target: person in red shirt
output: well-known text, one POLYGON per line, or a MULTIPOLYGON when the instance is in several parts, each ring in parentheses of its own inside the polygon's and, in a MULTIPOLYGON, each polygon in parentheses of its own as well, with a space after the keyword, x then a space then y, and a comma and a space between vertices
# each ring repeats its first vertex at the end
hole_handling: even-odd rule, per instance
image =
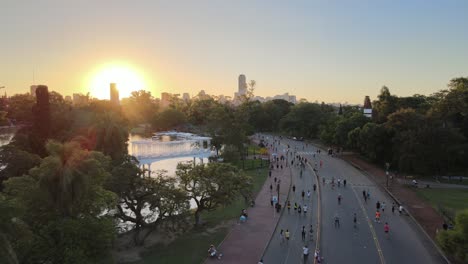
POLYGON ((375 221, 378 223, 380 223, 380 219, 381 213, 377 210, 375 214, 375 221))

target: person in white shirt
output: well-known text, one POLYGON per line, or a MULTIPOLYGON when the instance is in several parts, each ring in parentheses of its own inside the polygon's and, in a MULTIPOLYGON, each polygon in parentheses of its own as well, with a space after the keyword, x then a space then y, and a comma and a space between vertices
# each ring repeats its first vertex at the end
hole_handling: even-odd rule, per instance
POLYGON ((307 261, 307 259, 309 254, 309 250, 306 244, 303 248, 303 252, 304 262, 305 264, 307 261))
POLYGON ((307 209, 308 209, 307 205, 304 205, 303 208, 304 215, 305 214, 307 213, 307 209))

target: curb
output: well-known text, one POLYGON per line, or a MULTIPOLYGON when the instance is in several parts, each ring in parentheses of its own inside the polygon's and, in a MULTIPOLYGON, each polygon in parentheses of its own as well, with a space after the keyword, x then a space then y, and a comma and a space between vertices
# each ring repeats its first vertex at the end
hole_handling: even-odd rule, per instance
MULTIPOLYGON (((384 186, 377 181, 375 180, 375 176, 362 169, 361 167, 353 162, 342 159, 340 160, 342 160, 354 167, 363 173, 368 176, 372 176, 372 177, 379 187, 383 188, 388 195, 395 201, 396 201, 398 205, 402 204, 400 200, 389 190, 384 186)), ((421 225, 410 212, 411 211, 407 210, 406 211, 412 220, 420 229, 427 237, 432 244, 437 250, 442 257, 446 262, 446 263, 451 264, 450 260, 448 259, 444 253, 421 225)))
MULTIPOLYGON (((280 219, 281 219, 286 208, 287 207, 284 207, 281 212, 279 216, 278 220, 276 223, 275 227, 271 236, 268 242, 264 248, 263 252, 260 258, 262 260, 265 255, 265 253, 270 244, 273 239, 279 224, 280 219)), ((290 173, 290 177, 291 179, 287 195, 286 198, 288 199, 285 201, 289 200, 290 190, 291 192, 292 176, 292 171, 291 167, 289 167, 290 173)))
POLYGON ((314 254, 314 264, 317 264, 317 260, 315 257, 315 251, 316 253, 319 249, 321 232, 321 188, 319 175, 317 173, 308 162, 308 165, 312 170, 316 177, 317 181, 318 194, 317 198, 318 200, 317 205, 318 203, 317 218, 317 231, 316 246, 314 254))

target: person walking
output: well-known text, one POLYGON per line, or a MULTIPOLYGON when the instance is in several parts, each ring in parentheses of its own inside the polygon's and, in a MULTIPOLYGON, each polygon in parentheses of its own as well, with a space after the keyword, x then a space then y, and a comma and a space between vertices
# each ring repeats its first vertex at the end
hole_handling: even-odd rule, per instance
POLYGON ((383 213, 384 213, 386 204, 384 203, 386 202, 382 202, 381 206, 382 212, 383 213))
POLYGON ((399 215, 401 215, 403 211, 403 207, 401 204, 399 207, 399 215))
POLYGON ((304 227, 303 225, 301 234, 302 238, 302 241, 305 241, 306 236, 305 225, 304 227))
POLYGON ((380 220, 381 214, 379 210, 377 210, 375 214, 375 222, 380 223, 380 220))
POLYGON ((290 233, 288 229, 284 232, 284 236, 286 240, 286 243, 289 243, 290 237, 290 233))
POLYGON ((294 210, 297 211, 298 207, 297 203, 295 201, 294 206, 294 210))
POLYGON ((302 210, 302 208, 300 204, 299 203, 298 209, 298 213, 301 214, 302 210))
POLYGON ((378 200, 376 203, 376 210, 380 210, 381 206, 380 202, 378 200))
POLYGON ((354 213, 353 220, 353 224, 354 228, 357 228, 357 218, 356 213, 354 213))
POLYGON ((307 198, 310 199, 311 193, 309 189, 307 192, 307 198))
POLYGON ((291 205, 290 201, 288 199, 287 205, 288 213, 290 213, 291 205))
POLYGON ((273 188, 272 183, 270 185, 270 193, 271 193, 273 188))
POLYGON ((311 242, 313 239, 313 231, 314 233, 312 223, 310 226, 309 234, 311 242))
POLYGON ((392 214, 394 214, 395 210, 395 204, 393 201, 392 206, 392 214))
POLYGON ((389 234, 390 228, 387 222, 386 222, 384 226, 384 231, 387 238, 388 239, 389 238, 389 234))
POLYGON ((347 183, 346 179, 344 179, 343 182, 344 187, 346 187, 346 183, 347 183))
MULTIPOLYGON (((315 183, 313 186, 313 190, 315 193, 317 186, 315 183)), ((323 182, 325 179, 326 178, 323 178, 323 182)))
POLYGON ((304 245, 303 250, 303 255, 304 263, 307 263, 308 256, 309 254, 309 250, 307 246, 308 245, 304 245))
POLYGON ((294 184, 292 188, 293 192, 295 192, 296 186, 294 184))
POLYGON ((365 190, 362 191, 363 195, 363 197, 366 201, 367 198, 367 195, 365 190))
POLYGON ((336 214, 335 213, 334 220, 334 224, 335 228, 340 228, 340 220, 338 215, 336 214))
POLYGON ((305 193, 303 189, 301 195, 302 196, 302 200, 304 200, 305 193))
POLYGON ((306 204, 304 204, 303 209, 304 215, 306 215, 307 211, 308 208, 306 204))
POLYGON ((282 228, 280 231, 279 237, 280 235, 280 244, 281 246, 284 242, 284 232, 282 228))

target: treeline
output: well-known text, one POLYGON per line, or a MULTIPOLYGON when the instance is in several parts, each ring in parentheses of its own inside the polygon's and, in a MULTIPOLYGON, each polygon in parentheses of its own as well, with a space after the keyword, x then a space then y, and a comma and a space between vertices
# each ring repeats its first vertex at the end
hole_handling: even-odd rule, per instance
POLYGON ((111 253, 117 233, 131 231, 134 245, 142 245, 151 234, 163 230, 182 231, 193 224, 187 223, 191 218, 195 225, 200 224, 202 213, 228 204, 242 196, 249 197, 253 181, 236 167, 226 163, 210 163, 206 165, 179 164, 175 177, 167 177, 163 171, 149 178, 148 171, 140 169, 138 161, 127 153, 128 130, 130 121, 122 108, 107 101, 95 100, 86 105, 74 106, 64 100, 60 94, 42 89, 37 99, 26 95, 14 95, 11 107, 6 109, 7 115, 26 125, 18 131, 11 142, 0 149, 0 216, 0 263, 115 263, 111 253), (193 199, 196 203, 196 209, 190 210, 189 201, 193 199))
MULTIPOLYGON (((400 97, 392 95, 387 87, 382 88, 376 100, 372 102, 373 113, 371 118, 364 117, 362 108, 358 106, 348 106, 338 107, 325 104, 302 102, 294 105, 283 100, 275 100, 262 103, 246 98, 239 107, 217 101, 216 98, 196 98, 188 102, 175 99, 168 109, 158 113, 155 125, 166 128, 188 125, 205 128, 215 137, 219 136, 235 145, 242 138, 255 132, 277 132, 293 136, 319 140, 337 149, 354 150, 381 166, 389 162, 391 170, 406 173, 432 176, 437 175, 455 175, 466 174, 468 167, 468 100, 468 78, 456 78, 449 81, 448 88, 427 96, 417 94, 409 97, 400 97), (164 127, 163 124, 172 124, 168 127, 164 127)), ((242 144, 237 144, 240 149, 242 144)))

